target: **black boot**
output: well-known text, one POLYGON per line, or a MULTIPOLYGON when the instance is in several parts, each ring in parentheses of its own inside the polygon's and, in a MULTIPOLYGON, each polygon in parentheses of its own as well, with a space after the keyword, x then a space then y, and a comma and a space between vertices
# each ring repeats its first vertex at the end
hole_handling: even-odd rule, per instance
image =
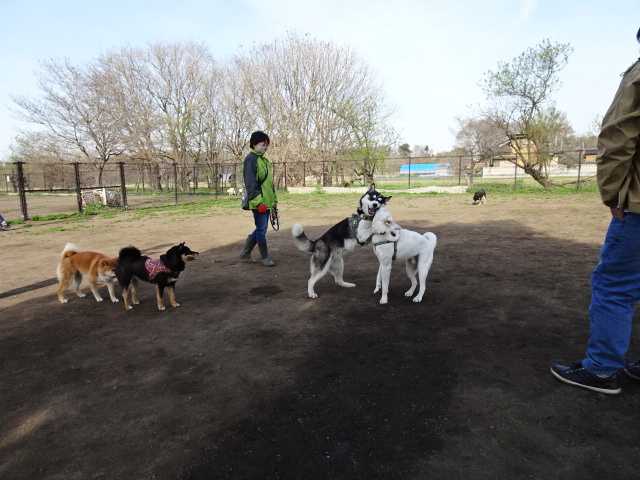
POLYGON ((261 241, 258 245, 262 259, 262 264, 265 266, 271 267, 275 266, 275 264, 268 252, 268 247, 266 242, 262 243, 261 241))
POLYGON ((249 235, 246 240, 245 243, 244 247, 241 253, 240 258, 244 260, 251 260, 251 253, 257 242, 256 241, 252 235, 249 235))

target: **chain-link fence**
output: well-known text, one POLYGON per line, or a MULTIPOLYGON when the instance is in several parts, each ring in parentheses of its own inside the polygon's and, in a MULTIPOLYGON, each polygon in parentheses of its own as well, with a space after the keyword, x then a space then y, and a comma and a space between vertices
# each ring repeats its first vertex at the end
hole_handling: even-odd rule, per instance
MULTIPOLYGON (((84 210, 93 203, 123 208, 139 208, 168 205, 221 196, 240 196, 243 188, 241 162, 193 163, 165 162, 120 162, 101 165, 77 162, 73 163, 16 163, 0 166, 0 211, 5 217, 27 219, 43 215, 84 210)), ((380 188, 396 190, 412 190, 423 187, 456 185, 467 186, 491 182, 513 183, 514 188, 528 176, 518 160, 505 155, 483 160, 479 157, 467 155, 434 155, 425 157, 390 157, 383 159, 370 159, 335 158, 322 160, 274 163, 274 183, 278 189, 306 192, 319 188, 336 187, 360 187, 375 182, 380 188)), ((552 153, 545 165, 544 175, 562 184, 578 189, 596 177, 596 152, 590 149, 552 153)))

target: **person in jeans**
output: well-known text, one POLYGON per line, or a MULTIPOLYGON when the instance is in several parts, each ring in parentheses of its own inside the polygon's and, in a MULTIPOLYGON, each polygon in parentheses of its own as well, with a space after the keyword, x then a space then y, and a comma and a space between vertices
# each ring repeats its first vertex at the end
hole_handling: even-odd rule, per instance
MULTIPOLYGON (((635 304, 640 300, 640 58, 623 75, 622 81, 611 105, 604 118, 598 139, 597 180, 603 203, 610 208, 612 217, 600 255, 600 259, 592 275, 592 296, 589 310, 590 322, 590 333, 585 358, 572 364, 557 362, 552 364, 551 373, 562 382, 602 393, 617 394, 621 391, 618 375, 622 371, 632 379, 640 381, 640 361, 625 360, 630 341, 635 304)), ((636 36, 640 44, 640 29, 636 36)))
POLYGON ((240 257, 246 260, 251 260, 251 252, 257 243, 262 259, 263 266, 276 266, 269 254, 266 237, 271 209, 277 206, 277 198, 273 182, 273 166, 264 154, 270 143, 268 135, 260 130, 251 134, 249 143, 251 151, 244 160, 243 170, 245 190, 249 200, 249 208, 253 213, 255 229, 247 238, 240 257))

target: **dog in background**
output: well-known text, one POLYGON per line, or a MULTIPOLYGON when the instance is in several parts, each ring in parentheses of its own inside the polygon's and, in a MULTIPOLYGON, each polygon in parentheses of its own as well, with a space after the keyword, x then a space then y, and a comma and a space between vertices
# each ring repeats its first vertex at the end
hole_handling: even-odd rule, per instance
POLYGON ((80 287, 83 279, 87 280, 91 291, 97 303, 104 301, 98 291, 98 285, 107 285, 111 301, 115 304, 119 301, 115 294, 114 285, 116 281, 115 271, 117 263, 117 259, 98 252, 88 251, 83 251, 74 244, 67 243, 61 253, 57 268, 58 287, 57 294, 60 303, 68 303, 63 293, 73 281, 74 291, 78 297, 82 298, 87 295, 81 292, 80 287))
POLYGON ((175 285, 181 272, 185 270, 185 262, 193 260, 199 253, 192 250, 183 242, 172 247, 158 259, 153 259, 142 254, 140 250, 132 246, 120 249, 116 271, 116 276, 123 290, 124 309, 129 310, 133 308, 129 300, 135 305, 140 303, 137 294, 137 278, 156 285, 156 300, 158 310, 162 311, 166 309, 163 296, 166 288, 168 292, 170 305, 175 308, 180 306, 175 297, 175 285))
POLYGON ((365 245, 371 239, 371 222, 378 209, 390 201, 391 196, 386 197, 375 189, 375 185, 371 185, 367 192, 360 198, 356 213, 336 224, 316 240, 309 240, 301 224, 295 224, 292 228, 292 233, 296 247, 302 251, 311 254, 310 265, 310 277, 308 281, 308 298, 318 298, 314 288, 316 283, 330 271, 337 285, 347 288, 355 287, 354 283, 345 282, 343 278, 344 266, 343 255, 345 251, 352 251, 356 245, 365 245))
POLYGON ((487 199, 487 195, 485 190, 484 189, 480 189, 474 193, 473 200, 473 205, 483 204, 485 203, 487 199))
POLYGON ((378 210, 372 223, 372 240, 374 251, 379 261, 379 266, 374 294, 382 290, 380 304, 388 304, 388 294, 391 270, 393 261, 397 259, 404 260, 407 275, 411 282, 411 286, 405 293, 405 297, 412 297, 419 282, 419 290, 417 295, 413 298, 413 302, 418 303, 422 301, 426 288, 426 279, 432 264, 437 241, 436 235, 431 232, 421 234, 403 228, 395 222, 389 210, 383 207, 378 210))

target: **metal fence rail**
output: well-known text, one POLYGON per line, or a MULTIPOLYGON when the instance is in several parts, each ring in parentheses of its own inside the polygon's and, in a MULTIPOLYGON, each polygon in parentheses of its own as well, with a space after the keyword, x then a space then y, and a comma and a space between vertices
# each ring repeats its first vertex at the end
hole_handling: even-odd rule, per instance
MULTIPOLYGON (((17 197, 20 216, 25 220, 30 218, 32 204, 45 211, 50 202, 44 201, 37 195, 56 195, 67 198, 58 208, 67 211, 72 210, 83 211, 82 191, 106 188, 119 193, 122 208, 177 204, 183 199, 191 200, 202 195, 239 195, 243 186, 241 162, 197 163, 159 162, 121 162, 102 166, 83 162, 40 164, 29 164, 21 162, 0 166, 0 194, 13 194, 17 197)), ((373 181, 383 188, 412 189, 427 185, 472 185, 474 181, 513 181, 514 189, 527 174, 517 165, 507 161, 483 163, 479 173, 479 158, 468 155, 435 155, 424 157, 390 157, 378 162, 373 166, 362 160, 340 157, 312 161, 274 162, 274 183, 279 190, 293 187, 346 187, 366 185, 373 181)), ((564 177, 578 189, 595 176, 595 156, 584 149, 555 153, 550 176, 564 177)))

